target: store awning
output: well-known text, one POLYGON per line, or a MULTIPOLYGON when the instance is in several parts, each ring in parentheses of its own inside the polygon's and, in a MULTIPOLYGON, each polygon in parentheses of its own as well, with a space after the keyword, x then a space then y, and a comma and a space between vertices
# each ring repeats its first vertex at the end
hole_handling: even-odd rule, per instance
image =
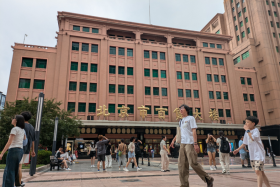
MULTIPOLYGON (((270 140, 272 141, 273 140, 279 141, 278 140, 277 136, 270 136, 270 140)), ((261 140, 269 140, 268 137, 269 136, 261 136, 261 140)))

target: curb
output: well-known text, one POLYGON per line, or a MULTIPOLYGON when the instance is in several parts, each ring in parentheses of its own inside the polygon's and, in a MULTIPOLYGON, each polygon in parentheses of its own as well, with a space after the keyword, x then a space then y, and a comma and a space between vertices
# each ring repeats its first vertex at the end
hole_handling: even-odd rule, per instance
MULTIPOLYGON (((36 172, 40 172, 44 170, 45 170, 51 166, 48 164, 37 168, 36 167, 36 172)), ((29 172, 30 169, 22 169, 22 172, 29 172)), ((0 172, 4 172, 4 169, 0 169, 0 172)))

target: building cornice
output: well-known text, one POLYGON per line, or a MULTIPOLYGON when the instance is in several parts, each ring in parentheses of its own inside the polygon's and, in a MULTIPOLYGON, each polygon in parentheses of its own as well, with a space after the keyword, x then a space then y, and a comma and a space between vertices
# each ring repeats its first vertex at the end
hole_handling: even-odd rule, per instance
POLYGON ((57 50, 56 49, 58 48, 54 47, 42 46, 27 44, 15 43, 15 45, 10 47, 14 48, 12 49, 28 50, 36 51, 41 52, 45 52, 56 53, 57 50))
POLYGON ((212 22, 216 19, 221 16, 223 16, 223 14, 219 13, 218 13, 202 28, 204 29, 201 29, 201 32, 206 32, 204 30, 208 27, 209 27, 212 22))

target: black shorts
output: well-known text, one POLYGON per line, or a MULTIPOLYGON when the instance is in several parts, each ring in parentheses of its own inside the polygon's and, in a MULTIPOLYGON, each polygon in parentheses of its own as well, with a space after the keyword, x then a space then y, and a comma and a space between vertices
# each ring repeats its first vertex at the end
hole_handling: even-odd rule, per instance
POLYGON ((58 164, 61 164, 63 160, 58 159, 58 164))
POLYGON ((105 155, 98 155, 97 157, 98 161, 105 161, 105 155))
POLYGON ((90 151, 90 157, 95 157, 96 155, 96 151, 90 151))

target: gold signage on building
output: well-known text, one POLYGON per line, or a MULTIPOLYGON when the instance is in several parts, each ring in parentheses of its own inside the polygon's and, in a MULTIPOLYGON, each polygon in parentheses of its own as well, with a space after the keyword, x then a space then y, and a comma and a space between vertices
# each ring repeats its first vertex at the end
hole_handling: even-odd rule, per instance
POLYGON ((126 131, 124 127, 122 130, 122 134, 125 134, 126 131))
POLYGON ((118 135, 119 134, 121 133, 121 129, 119 127, 117 130, 118 135))
POLYGON ((199 113, 197 108, 194 113, 195 117, 193 118, 197 119, 197 118, 201 120, 203 120, 201 117, 201 113, 200 111, 199 113))
POLYGON ((154 134, 158 134, 158 130, 156 128, 154 131, 154 134))
POLYGON ((144 106, 143 104, 141 107, 138 107, 138 110, 140 110, 140 113, 141 121, 146 119, 147 114, 147 110, 151 110, 149 108, 144 106))
POLYGON ((148 134, 149 134, 149 129, 145 129, 145 133, 148 134))
POLYGON ((81 131, 82 134, 86 133, 85 132, 85 128, 82 128, 81 131))
POLYGON ((96 133, 96 129, 94 128, 92 128, 92 133, 95 134, 96 133))
POLYGON ((108 112, 108 108, 107 110, 105 105, 101 106, 100 105, 98 110, 97 108, 97 116, 99 120, 101 115, 102 116, 103 114, 104 118, 109 116, 111 114, 108 112))
POLYGON ((219 120, 219 116, 217 111, 215 110, 217 109, 212 109, 214 110, 210 109, 209 116, 209 117, 211 120, 212 121, 218 121, 219 120))
POLYGON ((159 134, 162 134, 162 129, 159 129, 159 134))
POLYGON ((181 109, 177 108, 172 112, 176 114, 176 120, 181 119, 182 119, 182 113, 181 115, 180 110, 181 109))
POLYGON ((112 133, 111 132, 111 128, 108 128, 107 131, 108 134, 112 133))
POLYGON ((120 111, 119 117, 127 119, 127 118, 129 115, 127 113, 128 110, 130 110, 130 108, 123 105, 121 106, 123 107, 117 107, 117 110, 121 110, 120 111))
POLYGON ((169 128, 167 131, 167 134, 171 134, 171 130, 169 128))
POLYGON ((127 128, 127 134, 130 134, 130 130, 131 129, 127 128))
POLYGON ((131 133, 134 134, 135 133, 135 129, 133 129, 135 128, 131 129, 131 133))
POLYGON ((165 118, 165 112, 169 110, 165 108, 156 108, 156 111, 158 111, 158 117, 160 120, 164 120, 165 118))
POLYGON ((89 134, 91 130, 90 129, 89 127, 88 129, 87 127, 86 132, 89 134))
POLYGON ((113 134, 116 134, 116 128, 113 128, 112 131, 113 134))

